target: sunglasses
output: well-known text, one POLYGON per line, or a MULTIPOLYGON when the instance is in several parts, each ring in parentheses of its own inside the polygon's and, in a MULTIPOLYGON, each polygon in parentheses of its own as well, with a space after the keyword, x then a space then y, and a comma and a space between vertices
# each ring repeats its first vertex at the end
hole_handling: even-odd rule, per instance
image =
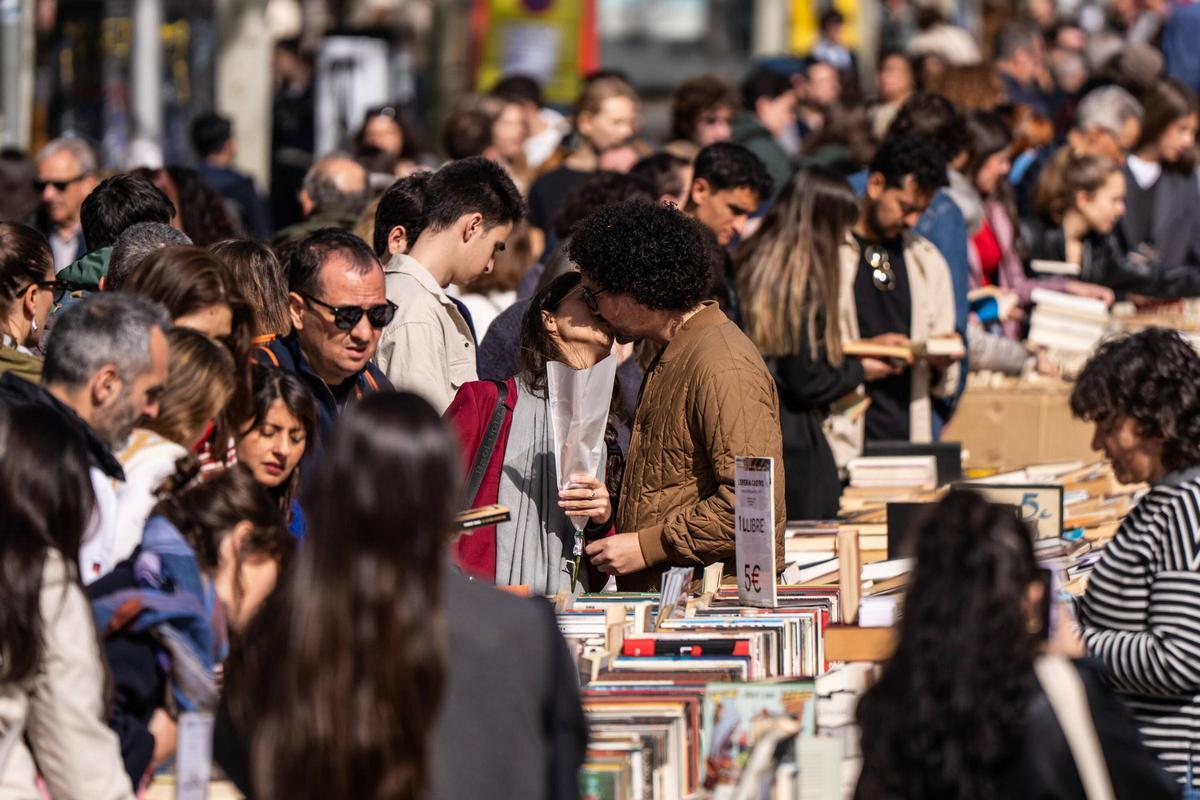
POLYGON ((586 287, 581 287, 581 299, 585 305, 592 314, 599 315, 599 307, 597 298, 607 290, 602 289, 593 291, 586 287))
POLYGON ((16 293, 17 298, 21 296, 30 289, 34 287, 52 292, 56 295, 66 291, 68 285, 66 281, 54 279, 35 281, 20 288, 16 293))
POLYGON ((34 180, 34 186, 39 194, 43 192, 47 186, 52 186, 59 192, 65 192, 69 186, 87 177, 90 173, 84 172, 72 178, 64 180, 42 180, 38 179, 34 180))
POLYGON ((874 286, 878 291, 885 292, 893 291, 896 287, 896 277, 890 262, 890 257, 886 249, 874 245, 867 248, 864 255, 865 261, 872 271, 872 281, 874 286))
POLYGON ((343 331, 349 331, 356 327, 365 314, 372 328, 383 329, 392 321, 397 310, 397 306, 389 301, 384 304, 369 307, 349 306, 333 306, 307 294, 300 294, 305 301, 329 310, 333 313, 335 327, 343 331))

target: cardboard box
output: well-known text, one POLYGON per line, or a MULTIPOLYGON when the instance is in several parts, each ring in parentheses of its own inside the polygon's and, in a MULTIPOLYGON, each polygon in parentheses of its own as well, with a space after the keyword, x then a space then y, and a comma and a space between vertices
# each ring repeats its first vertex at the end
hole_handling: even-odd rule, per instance
POLYGON ((1069 408, 1070 384, 1056 383, 1032 388, 967 388, 954 416, 942 432, 941 440, 962 442, 964 466, 970 468, 995 468, 1001 471, 1011 471, 1034 463, 1079 459, 1090 461, 1097 459, 1091 447, 1093 424, 1074 419, 1069 408))

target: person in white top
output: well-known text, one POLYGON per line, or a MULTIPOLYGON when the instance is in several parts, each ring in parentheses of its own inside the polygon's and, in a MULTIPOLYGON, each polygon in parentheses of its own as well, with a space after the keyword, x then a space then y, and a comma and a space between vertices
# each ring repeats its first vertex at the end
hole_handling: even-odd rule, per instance
POLYGON ((381 334, 374 361, 397 390, 409 390, 424 397, 440 414, 447 408, 461 385, 476 379, 475 344, 465 320, 445 290, 452 283, 464 285, 492 269, 496 252, 502 251, 514 225, 524 217, 525 206, 511 178, 500 165, 479 156, 446 164, 430 178, 424 201, 425 226, 408 254, 395 254, 385 268, 387 298, 398 307, 394 317, 381 334))
POLYGON ((118 562, 129 557, 141 542, 143 527, 158 499, 157 493, 163 481, 175 474, 182 460, 186 462, 210 431, 210 425, 224 410, 234 393, 235 367, 233 357, 225 346, 194 330, 176 327, 167 334, 171 357, 167 378, 160 400, 160 410, 157 417, 134 430, 127 443, 117 456, 125 472, 125 482, 117 486, 117 508, 113 557, 118 562))

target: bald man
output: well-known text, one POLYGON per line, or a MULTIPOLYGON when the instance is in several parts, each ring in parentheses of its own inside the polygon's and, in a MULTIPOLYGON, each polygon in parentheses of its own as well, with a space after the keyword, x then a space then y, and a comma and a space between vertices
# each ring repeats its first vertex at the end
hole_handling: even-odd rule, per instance
POLYGON ((367 174, 364 168, 348 156, 333 153, 316 161, 305 176, 299 196, 299 201, 305 217, 303 221, 283 229, 275 235, 276 244, 295 242, 315 231, 324 228, 353 229, 366 203, 368 191, 367 174))

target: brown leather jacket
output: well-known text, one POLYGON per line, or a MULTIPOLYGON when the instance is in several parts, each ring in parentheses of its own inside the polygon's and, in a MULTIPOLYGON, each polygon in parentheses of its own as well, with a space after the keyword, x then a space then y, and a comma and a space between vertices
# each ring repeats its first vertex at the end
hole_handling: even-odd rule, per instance
POLYGON ((657 586, 663 571, 669 566, 706 565, 721 561, 732 562, 735 551, 734 514, 734 460, 737 455, 774 458, 774 493, 777 569, 783 569, 783 538, 786 521, 785 492, 778 397, 775 384, 754 344, 711 301, 685 323, 647 372, 634 422, 618 512, 618 532, 637 532, 648 569, 618 579, 622 590, 646 590, 657 586))

